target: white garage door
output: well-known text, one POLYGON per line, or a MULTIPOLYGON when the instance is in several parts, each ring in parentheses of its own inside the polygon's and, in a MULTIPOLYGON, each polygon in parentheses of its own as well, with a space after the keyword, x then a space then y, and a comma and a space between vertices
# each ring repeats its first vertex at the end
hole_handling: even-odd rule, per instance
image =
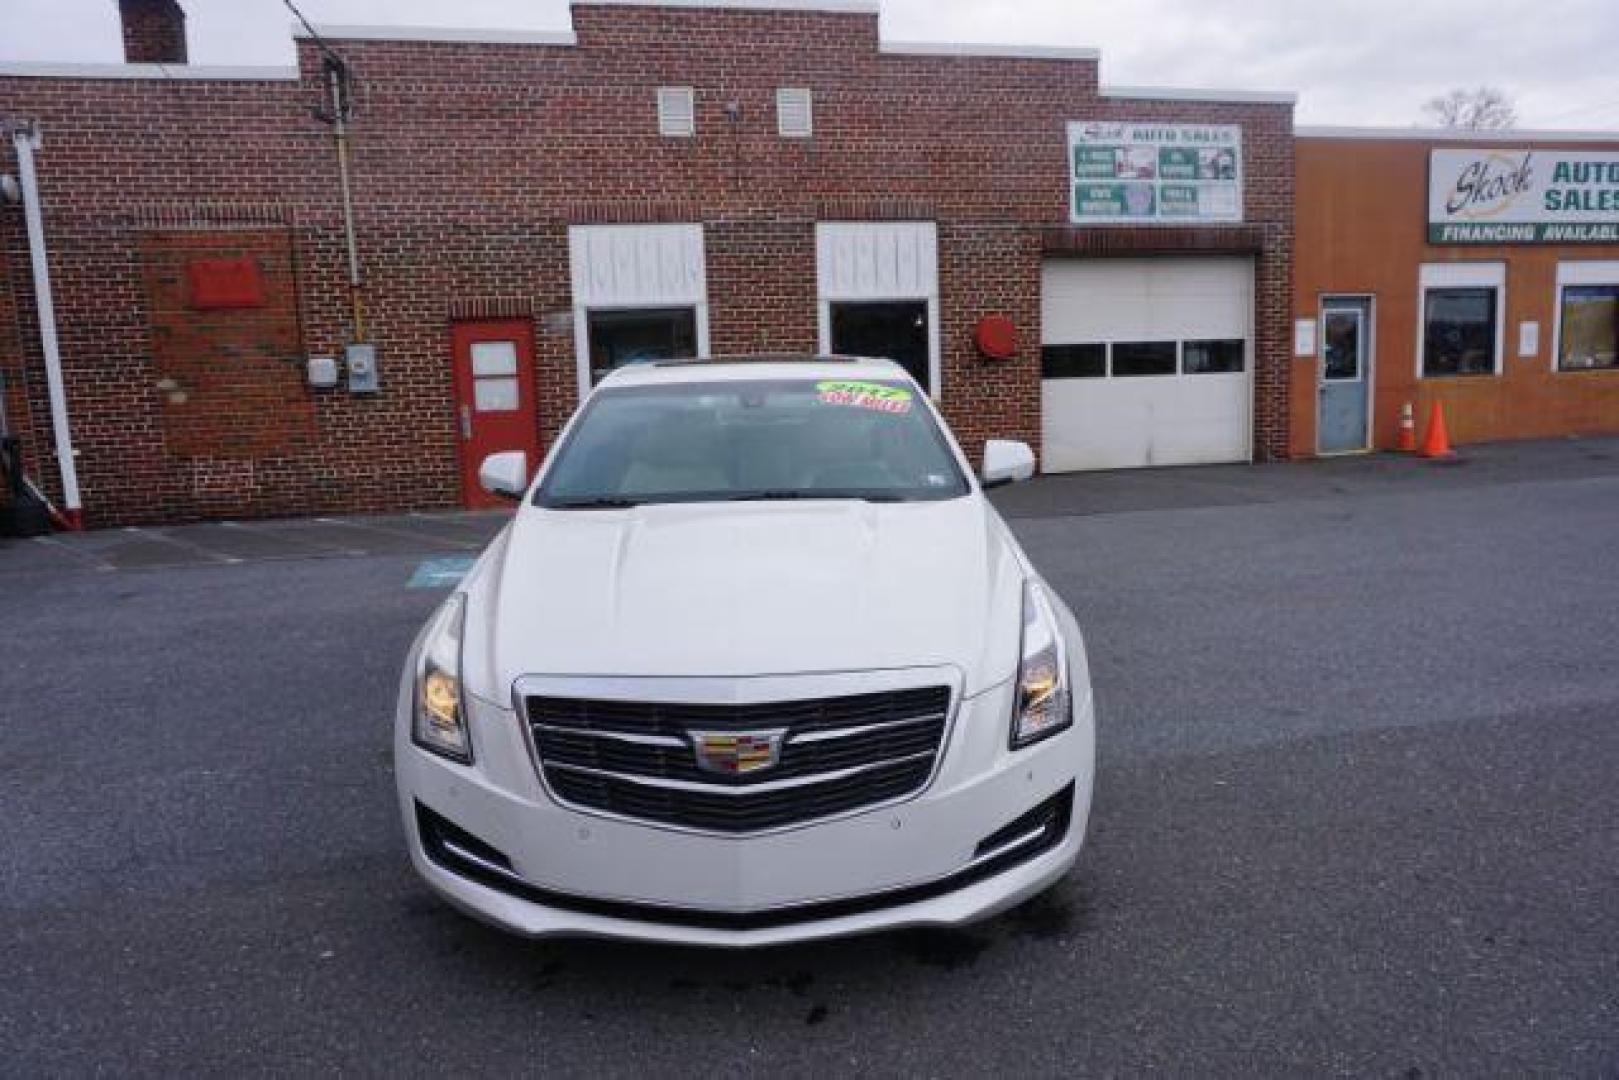
POLYGON ((1253 269, 1249 258, 1048 260, 1043 269, 1042 326, 1043 467, 1048 472, 1250 460, 1251 448, 1253 269))

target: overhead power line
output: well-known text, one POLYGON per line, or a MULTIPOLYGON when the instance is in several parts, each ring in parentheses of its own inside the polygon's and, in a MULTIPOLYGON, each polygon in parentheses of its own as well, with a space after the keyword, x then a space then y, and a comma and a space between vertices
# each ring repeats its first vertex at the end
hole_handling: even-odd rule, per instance
POLYGON ((342 57, 334 51, 320 35, 298 7, 293 0, 283 0, 284 4, 293 14, 308 35, 315 43, 329 63, 334 65, 341 69, 346 67, 342 57))

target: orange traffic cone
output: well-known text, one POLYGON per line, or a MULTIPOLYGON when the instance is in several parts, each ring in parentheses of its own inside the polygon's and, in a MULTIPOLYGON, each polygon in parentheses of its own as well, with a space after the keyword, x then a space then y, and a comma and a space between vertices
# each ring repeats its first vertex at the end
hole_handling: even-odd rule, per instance
POLYGON ((1446 428, 1443 407, 1439 401, 1435 401, 1432 406, 1426 434, 1419 455, 1425 458, 1441 459, 1453 457, 1454 453, 1451 447, 1446 428))
POLYGON ((1400 420, 1396 447, 1398 451, 1408 453, 1417 451, 1417 443, 1414 419, 1414 409, 1412 403, 1408 402, 1403 405, 1400 420))

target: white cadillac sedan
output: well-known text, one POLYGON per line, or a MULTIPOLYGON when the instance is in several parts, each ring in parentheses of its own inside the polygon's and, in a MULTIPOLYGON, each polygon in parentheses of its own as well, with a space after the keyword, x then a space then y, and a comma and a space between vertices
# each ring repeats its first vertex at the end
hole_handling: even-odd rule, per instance
POLYGON ((912 926, 965 924, 1008 908, 1058 882, 1076 860, 1086 830, 1094 773, 1093 701, 1085 649, 1075 618, 1032 566, 981 489, 1032 475, 1033 455, 1023 443, 987 442, 980 480, 920 388, 897 365, 884 361, 816 360, 649 364, 618 370, 590 394, 531 483, 522 454, 495 454, 482 465, 482 486, 522 501, 514 519, 424 628, 406 662, 397 709, 395 756, 399 797, 414 867, 441 896, 475 916, 520 934, 593 936, 727 946, 767 945, 912 926))

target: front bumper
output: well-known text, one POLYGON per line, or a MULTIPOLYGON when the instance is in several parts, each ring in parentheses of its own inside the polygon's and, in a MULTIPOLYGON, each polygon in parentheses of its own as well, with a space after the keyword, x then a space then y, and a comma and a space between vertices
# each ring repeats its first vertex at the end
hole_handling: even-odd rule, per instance
POLYGON ((959 703, 939 772, 927 789, 910 801, 784 831, 744 837, 697 834, 581 812, 558 805, 539 783, 516 713, 473 699, 468 711, 479 762, 467 768, 427 754, 410 743, 406 694, 396 735, 396 772, 411 858, 421 876, 449 902, 479 918, 518 934, 594 936, 704 945, 757 946, 827 938, 902 927, 959 925, 988 917, 1044 890, 1068 872, 1084 842, 1094 771, 1094 724, 1089 686, 1074 686, 1075 724, 1065 732, 1021 752, 1006 748, 1011 688, 1009 683, 959 703), (1043 807, 1061 810, 1062 822, 1018 821, 1043 807))

